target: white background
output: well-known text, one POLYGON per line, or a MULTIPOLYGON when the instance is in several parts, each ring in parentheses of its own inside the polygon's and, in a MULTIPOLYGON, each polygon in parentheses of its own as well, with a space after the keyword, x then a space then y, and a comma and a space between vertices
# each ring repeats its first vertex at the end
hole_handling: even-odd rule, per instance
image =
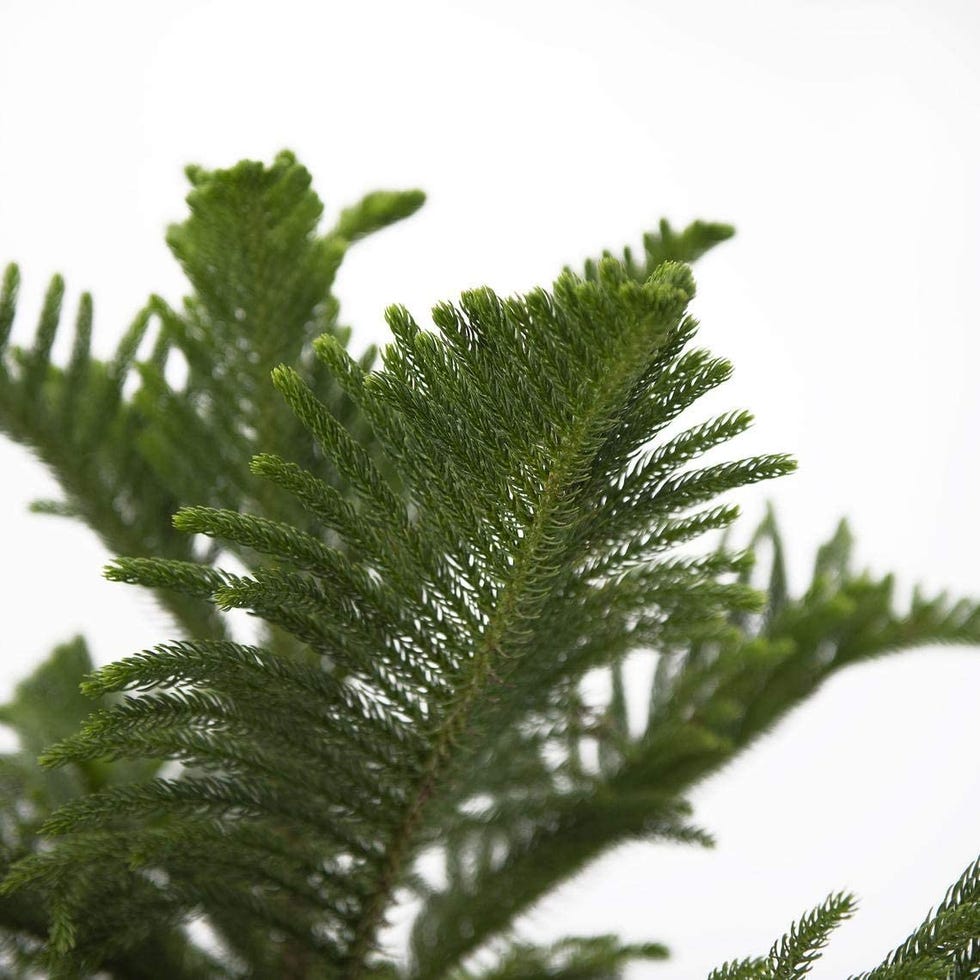
MULTIPOLYGON (((741 496, 749 522, 772 496, 786 528, 794 583, 802 585, 815 547, 845 514, 854 521, 861 565, 897 573, 903 594, 915 582, 980 595, 977 443, 980 300, 980 6, 974 0, 698 2, 297 3, 169 2, 165 4, 0 0, 0 261, 19 261, 26 278, 16 336, 26 341, 49 274, 66 274, 71 309, 83 288, 96 293, 97 348, 106 352, 151 290, 179 300, 184 285, 161 237, 167 221, 183 219, 184 163, 222 166, 292 147, 312 172, 330 214, 375 187, 422 186, 431 197, 421 214, 355 249, 337 284, 360 344, 383 337, 382 308, 403 301, 422 319, 432 302, 484 282, 505 293, 547 282, 562 265, 639 238, 660 217, 732 221, 740 234, 698 265, 701 340, 737 365, 717 406, 751 408, 760 420, 736 451, 794 451, 799 474, 741 496)), ((838 888, 861 896, 861 914, 839 931, 813 977, 834 978, 871 967, 910 931, 979 849, 980 650, 927 649, 857 668, 838 677, 762 744, 694 794, 698 819, 719 837, 714 853, 649 844, 612 855, 540 906, 521 926, 531 936, 608 931, 669 942, 674 960, 636 968, 633 977, 699 978, 725 958, 762 952, 795 916, 838 888)), ((0 695, 58 642, 84 631, 101 663, 167 638, 167 619, 137 592, 99 579, 105 555, 84 528, 24 513, 31 498, 56 495, 51 479, 22 449, 0 446, 0 592, 4 624, 0 695)))

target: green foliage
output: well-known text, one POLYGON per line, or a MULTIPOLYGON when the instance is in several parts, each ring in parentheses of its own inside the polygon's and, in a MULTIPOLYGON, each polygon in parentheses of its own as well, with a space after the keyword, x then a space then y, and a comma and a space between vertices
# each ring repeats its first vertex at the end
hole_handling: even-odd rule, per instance
MULTIPOLYGON (((691 822, 687 791, 754 741, 842 666, 927 642, 980 642, 980 607, 916 594, 909 610, 895 609, 892 579, 853 573, 845 526, 819 554, 811 585, 796 597, 787 586, 781 538, 770 513, 744 551, 691 543, 732 523, 738 509, 721 495, 793 470, 785 454, 722 462, 704 458, 751 424, 745 411, 687 424, 679 418, 731 373, 730 363, 693 347, 691 262, 732 230, 702 223, 645 237, 643 258, 606 256, 540 290, 506 300, 483 288, 433 310, 434 333, 394 306, 382 362, 349 356, 331 285, 348 245, 415 211, 420 193, 371 193, 321 236, 322 206, 304 169, 286 152, 269 167, 247 161, 223 172, 189 168, 191 216, 167 235, 192 289, 179 311, 154 296, 107 363, 90 357, 91 300, 82 298, 69 364, 50 362, 64 288, 54 280, 32 347, 10 347, 0 363, 0 426, 48 464, 66 495, 38 509, 84 520, 114 553, 107 577, 153 589, 184 635, 93 672, 82 641, 60 648, 0 717, 19 733, 21 752, 5 761, 4 869, 0 918, 10 969, 68 976, 469 978, 618 977, 631 958, 661 959, 665 948, 600 936, 535 947, 514 937, 518 916, 603 852, 635 838, 712 845, 711 836, 691 822), (645 722, 629 724, 623 671, 630 656, 657 659, 645 722), (417 909, 406 959, 386 952, 383 931, 393 905, 409 896, 417 909), (222 613, 244 608, 263 625, 255 645, 235 641, 222 613), (586 701, 584 681, 600 672, 610 679, 606 701, 586 701), (210 927, 220 948, 206 950, 185 928, 195 918, 210 927), (426 876, 424 858, 439 855, 443 874, 426 876), (752 561, 756 548, 771 554, 767 570, 752 561)), ((970 976, 973 879, 964 880, 936 917, 880 968, 941 961, 970 976)), ((723 966, 720 977, 802 978, 850 901, 838 896, 800 921, 766 958, 723 966)), ((18 273, 10 267, 0 299, 0 351, 11 333, 18 273)))
POLYGON ((950 887, 944 899, 920 927, 876 968, 853 980, 909 980, 913 978, 951 980, 972 980, 980 975, 980 858, 966 869, 956 883, 950 887))
MULTIPOLYGON (((944 900, 913 934, 875 969, 850 978, 850 980, 973 980, 980 975, 980 859, 969 866, 960 878, 949 890, 944 900)), ((834 895, 794 924, 788 934, 774 944, 768 956, 729 962, 711 973, 708 980, 804 980, 833 929, 853 914, 854 904, 850 895, 834 895)))
MULTIPOLYGON (((70 362, 62 368, 49 360, 63 305, 64 283, 56 275, 48 290, 32 346, 5 350, 13 321, 20 272, 8 266, 0 296, 0 404, 0 431, 33 450, 62 486, 64 499, 36 503, 36 511, 79 518, 94 530, 111 553, 195 561, 194 539, 172 528, 171 515, 187 501, 235 509, 253 506, 299 523, 305 519, 289 498, 250 478, 249 459, 259 449, 274 444, 311 469, 317 469, 307 437, 290 412, 267 392, 269 372, 284 359, 294 364, 309 385, 372 452, 373 448, 350 402, 311 355, 309 342, 322 333, 346 343, 350 331, 338 324, 338 305, 330 290, 349 243, 414 212, 423 200, 419 191, 374 193, 343 213, 336 228, 321 236, 316 229, 324 208, 311 188, 309 173, 288 153, 281 153, 270 168, 251 162, 212 172, 191 166, 190 217, 169 229, 167 241, 193 288, 179 311, 155 295, 137 315, 110 359, 103 361, 91 356, 93 305, 88 293, 80 299, 70 362)), ((183 593, 158 591, 158 597, 187 635, 220 636, 225 627, 208 605, 183 593)), ((245 551, 236 557, 250 565, 254 556, 245 551)), ((362 362, 368 367, 375 354, 369 349, 362 362)))
MULTIPOLYGON (((47 746, 72 734, 91 711, 94 703, 80 692, 80 683, 93 669, 85 642, 80 637, 55 649, 50 658, 17 687, 13 701, 0 707, 0 721, 17 732, 21 750, 0 757, 0 868, 5 875, 13 863, 28 856, 37 846, 39 828, 59 806, 75 798, 151 778, 159 768, 159 760, 121 761, 90 760, 53 770, 37 767, 36 758, 47 746)), ((0 898, 0 947, 5 977, 30 977, 48 962, 52 976, 76 976, 83 972, 63 962, 49 963, 43 947, 54 926, 50 899, 37 889, 26 887, 0 898)), ((138 978, 168 975, 202 979, 220 976, 221 964, 188 942, 182 930, 161 927, 151 938, 101 957, 99 964, 114 976, 138 978)), ((99 697, 94 704, 109 705, 109 698, 99 697)))

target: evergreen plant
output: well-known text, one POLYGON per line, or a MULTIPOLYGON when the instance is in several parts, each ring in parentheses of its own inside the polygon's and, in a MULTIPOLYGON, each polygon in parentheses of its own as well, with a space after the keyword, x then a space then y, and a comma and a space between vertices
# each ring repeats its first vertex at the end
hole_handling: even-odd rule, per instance
MULTIPOLYGON (((692 423, 687 409, 730 376, 730 363, 693 346, 691 262, 733 233, 726 225, 700 223, 645 235, 642 251, 603 256, 528 294, 505 299, 484 288, 433 309, 434 330, 422 329, 402 307, 387 311, 392 343, 353 359, 332 286, 348 247, 419 208, 420 192, 374 192, 319 231, 323 207, 303 166, 284 152, 268 167, 248 160, 228 170, 188 169, 190 216, 166 236, 191 290, 179 308, 151 296, 108 361, 91 356, 92 299, 80 298, 68 362, 51 361, 65 284, 52 280, 32 342, 11 345, 19 271, 7 268, 0 299, 0 428, 49 467, 63 494, 33 509, 84 522, 114 555, 107 577, 150 589, 173 620, 176 637, 95 671, 83 638, 66 641, 17 690, 0 719, 18 733, 19 750, 0 759, 0 932, 5 977, 533 980, 618 977, 629 960, 665 958, 665 947, 587 935, 537 947, 518 937, 517 917, 600 855, 631 839, 711 845, 685 798, 690 789, 733 759, 844 666, 926 643, 980 643, 980 605, 919 594, 898 609, 892 579, 853 571, 846 524, 818 552, 810 585, 799 595, 787 588, 782 540, 771 512, 739 550, 721 533, 738 513, 727 492, 791 472, 794 461, 782 453, 722 462, 697 461, 751 424, 743 410, 692 423), (635 656, 657 664, 642 724, 628 715, 625 662, 635 656), (408 949, 391 950, 383 932, 396 902, 416 909, 408 949), (258 626, 254 644, 233 636, 225 611, 249 610, 258 626), (609 679, 604 700, 586 683, 600 674, 609 679)), ((980 977, 980 864, 972 864, 918 931, 861 980, 980 977)), ((797 922, 767 955, 722 965, 713 980, 804 978, 833 927, 854 910, 851 897, 836 894, 797 922)), ((670 968, 651 961, 649 976, 670 976, 670 968)))

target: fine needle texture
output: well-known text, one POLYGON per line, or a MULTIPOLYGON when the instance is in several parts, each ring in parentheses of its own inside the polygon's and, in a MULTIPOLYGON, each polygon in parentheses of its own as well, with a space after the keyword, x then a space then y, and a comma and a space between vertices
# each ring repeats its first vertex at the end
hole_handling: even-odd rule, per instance
MULTIPOLYGON (((0 429, 37 453, 63 492, 35 510, 85 522, 114 554, 107 577, 151 589, 174 622, 174 638, 94 671, 84 639, 61 645, 0 712, 20 738, 20 751, 2 758, 0 962, 9 976, 458 980, 620 977, 629 961, 647 959, 653 977, 668 949, 600 934, 535 945, 519 935, 519 916, 598 856, 630 839, 711 846, 711 835, 692 822, 688 791, 751 744, 845 665, 933 642, 980 643, 980 607, 916 593, 908 609, 895 607, 892 580, 854 572, 846 524, 818 553, 811 584, 798 596, 786 584, 782 540, 772 512, 738 550, 722 535, 738 514, 729 492, 791 472, 795 463, 783 453, 731 460, 725 446, 752 422, 744 410, 698 418, 697 399, 729 378, 730 363, 694 346, 692 261, 732 234, 726 225, 699 223, 645 235, 641 253, 608 254, 519 297, 478 289, 433 310, 430 330, 398 306, 387 311, 392 343, 353 359, 331 286, 348 247, 418 209, 419 191, 371 193, 320 232, 323 207, 304 168, 284 152, 269 167, 248 160, 228 170, 188 169, 190 215, 166 237, 191 286, 180 308, 152 296, 107 362, 91 356, 92 299, 81 297, 69 362, 51 362, 65 287, 52 281, 32 344, 10 347, 19 272, 9 267, 0 296, 0 429), (628 718, 623 664, 631 656, 656 662, 645 718, 628 718), (414 910, 408 948, 387 945, 386 928, 396 904, 414 910), (224 614, 235 609, 257 617, 257 639, 239 643, 224 614), (608 695, 591 693, 603 674, 608 695)), ((863 979, 978 976, 977 867, 973 865, 922 928, 863 979)), ((767 956, 722 965, 712 978, 802 979, 854 901, 839 894, 803 917, 767 956)))

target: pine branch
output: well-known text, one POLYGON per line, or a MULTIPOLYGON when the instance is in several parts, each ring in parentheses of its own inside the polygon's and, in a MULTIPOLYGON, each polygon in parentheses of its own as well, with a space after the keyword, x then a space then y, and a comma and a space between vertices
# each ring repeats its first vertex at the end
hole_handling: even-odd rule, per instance
MULTIPOLYGON (((966 869, 960 879, 950 887, 944 900, 918 929, 877 967, 849 980, 970 980, 980 974, 980 858, 966 869)), ((710 973, 709 980, 805 980, 834 928, 854 913, 854 902, 850 896, 842 894, 833 896, 799 920, 783 938, 775 943, 767 957, 751 958, 728 963, 710 973)))
MULTIPOLYGON (((497 799, 512 786, 525 787, 524 814, 512 847, 500 818, 477 830, 506 855, 428 897, 418 917, 412 944, 419 976, 437 976, 440 969, 494 938, 538 899, 603 852, 642 833, 610 819, 585 820, 590 830, 579 838, 553 808, 530 806, 532 791, 560 801, 550 774, 531 782, 534 763, 548 755, 553 772, 556 740, 564 743, 568 754, 563 779, 572 773, 580 741, 595 740, 607 762, 597 784, 577 774, 587 800, 576 804, 589 813, 589 793, 605 793, 612 809, 630 810, 630 799, 643 794, 685 794, 744 750, 833 673, 862 657, 938 642, 979 643, 977 604, 916 598, 908 611, 894 610, 889 578, 876 586, 865 576, 855 576, 849 566, 851 543, 841 528, 818 554, 813 581, 802 597, 788 595, 778 528, 770 511, 752 538, 753 548, 772 543, 768 578, 756 569, 764 584, 765 607, 740 606, 734 595, 728 597, 731 621, 747 632, 719 629, 713 636, 660 653, 660 668, 651 698, 649 725, 637 738, 623 738, 622 727, 581 729, 571 716, 560 722, 549 740, 537 734, 510 739, 498 754, 475 767, 468 789, 474 798, 486 793, 497 799), (836 642, 841 655, 829 656, 836 642)), ((736 569, 742 588, 750 587, 751 564, 736 569)), ((669 617, 683 635, 686 616, 676 607, 669 617)), ((609 653, 601 628, 593 629, 598 643, 609 653)), ((711 569, 716 574, 729 567, 722 563, 711 569)))
MULTIPOLYGON (((934 643, 977 644, 980 640, 980 604, 969 600, 950 601, 943 595, 929 599, 916 592, 907 611, 894 608, 894 582, 890 575, 876 581, 867 574, 853 574, 849 566, 850 544, 844 524, 818 555, 813 580, 803 596, 791 599, 786 592, 778 530, 769 514, 754 539, 756 547, 769 536, 775 543, 765 610, 761 616, 738 613, 732 619, 746 633, 735 633, 719 645, 694 644, 681 658, 664 658, 655 683, 647 732, 653 736, 661 725, 669 732, 681 719, 706 727, 731 744, 732 752, 743 750, 841 668, 869 658, 934 643)), ((694 778, 703 778, 710 770, 706 769, 694 778)))
MULTIPOLYGON (((402 823, 389 843, 387 862, 377 889, 360 923, 351 956, 351 975, 356 976, 407 854, 430 797, 437 792, 452 749, 473 722, 478 701, 485 696, 494 668, 515 657, 519 631, 527 630, 560 573, 555 545, 579 519, 565 502, 575 484, 586 475, 591 447, 601 444, 600 433, 618 411, 624 397, 638 380, 635 366, 645 348, 656 347, 656 334, 636 331, 642 322, 638 316, 634 337, 627 336, 604 366, 606 371, 602 383, 590 379, 594 391, 580 414, 566 420, 566 432, 549 462, 549 470, 512 561, 513 572, 497 586, 496 606, 470 659, 472 666, 453 704, 434 731, 428 760, 402 823)), ((674 305, 687 299, 682 280, 664 280, 662 292, 650 296, 667 313, 667 326, 677 315, 674 305)), ((412 364, 417 351, 403 351, 404 361, 398 367, 418 366, 421 382, 427 367, 435 374, 437 359, 421 360, 431 352, 418 343, 418 362, 412 364)), ((600 309, 606 297, 582 291, 565 295, 600 309)), ((473 303, 485 321, 499 313, 491 297, 489 304, 473 303)), ((607 266, 607 289, 622 285, 607 266)))
MULTIPOLYGON (((734 227, 725 224, 696 221, 680 232, 675 231, 666 220, 661 220, 658 233, 650 232, 643 236, 643 255, 640 261, 636 259, 632 249, 627 247, 618 256, 609 251, 603 252, 602 259, 614 258, 620 261, 627 274, 634 280, 643 283, 663 263, 669 261, 693 263, 713 247, 731 238, 734 233, 734 227)), ((598 279, 601 260, 588 260, 585 265, 584 276, 590 280, 598 279)))
MULTIPOLYGON (((310 188, 310 174, 285 152, 269 168, 248 161, 224 172, 189 168, 191 217, 170 229, 168 241, 194 289, 180 313, 156 296, 139 312, 110 359, 103 361, 91 355, 93 305, 88 293, 80 298, 70 359, 64 368, 50 362, 60 320, 65 285, 59 276, 51 281, 31 347, 6 349, 14 321, 19 272, 8 266, 0 293, 0 361, 0 431, 32 450, 60 483, 65 499, 37 502, 34 512, 78 518, 94 530, 109 552, 186 561, 194 559, 192 538, 174 531, 169 518, 187 500, 238 510, 252 503, 274 515, 302 521, 306 515, 270 483, 256 484, 247 470, 250 456, 274 436, 277 446, 313 465, 302 428, 287 410, 267 395, 269 371, 283 359, 297 365, 316 391, 362 439, 366 436, 349 403, 309 354, 309 340, 324 331, 345 341, 349 333, 337 323, 338 305, 330 292, 336 271, 350 243, 415 212, 424 198, 419 192, 376 192, 342 213, 338 226, 323 236, 315 232, 324 207, 310 188), (183 362, 187 376, 179 385, 168 380, 175 362, 183 362), (144 339, 152 346, 148 358, 139 359, 144 339)), ((160 591, 157 596, 189 636, 222 636, 224 623, 207 605, 182 593, 160 591)), ((250 565, 255 557, 246 550, 238 556, 250 565)))
POLYGON ((830 933, 854 913, 854 899, 844 893, 830 896, 824 903, 806 914, 791 926, 790 931, 774 944, 766 957, 732 961, 713 971, 708 980, 805 980, 828 940, 830 933))
POLYGON ((970 980, 980 975, 980 858, 977 858, 949 889, 944 899, 919 928, 902 944, 889 954, 879 966, 869 972, 861 974, 851 980, 907 980, 936 977, 940 980, 970 980))
MULTIPOLYGON (((12 349, 5 358, 0 357, 0 431, 31 448, 57 478, 67 499, 43 504, 35 510, 79 517, 94 529, 108 550, 149 553, 188 560, 192 557, 190 540, 162 530, 179 500, 154 475, 134 443, 142 423, 138 411, 122 397, 123 388, 131 373, 131 355, 149 324, 149 311, 138 314, 111 361, 99 362, 89 355, 92 318, 91 297, 82 296, 75 324, 75 341, 69 365, 63 369, 50 364, 51 348, 59 323, 65 285, 55 276, 48 290, 32 347, 12 349)), ((216 616, 205 606, 179 600, 168 602, 169 611, 190 631, 208 633, 220 628, 216 616)), ((1 307, 5 341, 13 320, 19 276, 15 266, 8 267, 1 307)))
POLYGON ((715 969, 708 975, 708 980, 771 980, 771 974, 767 958, 757 957, 734 961, 730 961, 715 969))
MULTIPOLYGON (((693 430, 635 469, 615 445, 637 416, 662 420, 677 409, 660 384, 692 331, 682 312, 693 290, 687 269, 668 263, 641 286, 608 261, 594 283, 563 276, 553 291, 504 302, 486 291, 467 295, 460 309, 440 308, 443 339, 420 332, 402 312, 390 315, 397 342, 385 351, 385 370, 367 375, 331 340, 316 349, 383 443, 389 468, 409 494, 406 506, 371 457, 292 370, 277 369, 273 380, 335 469, 316 478, 266 455, 255 463, 316 513, 327 513, 350 554, 284 522, 206 506, 182 510, 175 525, 274 559, 247 579, 157 560, 128 559, 113 567, 112 576, 199 596, 211 589, 218 605, 245 607, 303 640, 331 669, 289 668, 322 733, 343 723, 363 733, 366 755, 359 771, 342 756, 352 745, 295 747, 324 774, 312 781, 284 761, 289 742, 255 694, 275 655, 231 645, 177 647, 105 670, 91 691, 153 686, 155 691, 108 709, 46 756, 48 763, 164 752, 192 767, 188 776, 76 800, 48 823, 48 831, 63 836, 77 877, 83 840, 118 822, 133 835, 125 860, 168 869, 167 908, 201 876, 176 867, 166 840, 205 816, 228 828, 271 820, 348 863, 333 885, 350 891, 346 903, 327 915, 326 939, 304 943, 313 955, 341 964, 344 975, 362 976, 396 885, 409 874, 415 857, 459 805, 466 767, 523 719, 551 710, 557 689, 569 690, 597 662, 663 632, 679 608, 727 610, 745 603, 746 594, 715 581, 737 558, 650 563, 668 543, 650 529, 651 513, 673 517, 722 491, 789 470, 788 460, 776 457, 673 475, 699 452, 744 428, 741 415, 693 430), (605 652, 582 641, 607 613, 613 641, 605 652), (338 478, 357 494, 354 511, 327 489, 338 478), (643 550, 618 551, 619 533, 643 533, 643 550), (161 812, 170 813, 163 835, 155 830, 161 812), (642 474, 636 486, 623 478, 624 470, 642 474), (633 506, 648 493, 650 507, 633 506)), ((632 806, 577 799, 572 819, 621 824, 620 834, 657 833, 699 838, 677 820, 678 803, 638 793, 632 806)), ((13 880, 41 880, 62 898, 66 924, 81 911, 62 877, 69 868, 56 853, 22 867, 13 880)), ((317 904, 293 889, 289 901, 299 923, 317 904)), ((282 918, 269 904, 255 914, 282 918)), ((65 930, 62 949, 76 940, 65 930)))
POLYGON ((813 963, 819 958, 821 950, 826 946, 830 933, 843 921, 850 917, 854 910, 854 899, 847 894, 831 895, 823 904, 805 915, 791 927, 790 931, 772 947, 768 959, 772 980, 805 980, 813 963))
POLYGON ((518 807, 517 819, 503 823, 498 812, 491 813, 485 827, 477 826, 468 847, 451 844, 462 872, 452 877, 447 888, 429 898, 417 919, 412 932, 412 967, 409 975, 415 980, 434 980, 509 928, 515 916, 611 847, 632 840, 663 840, 711 846, 711 839, 705 833, 684 823, 690 807, 672 796, 653 792, 615 795, 598 785, 592 793, 569 794, 567 799, 518 807), (487 840, 504 852, 496 861, 485 863, 473 858, 487 840))
MULTIPOLYGON (((93 668, 85 643, 80 638, 56 648, 48 660, 18 686, 14 699, 0 708, 0 720, 16 732, 21 748, 16 754, 0 758, 0 866, 6 874, 12 863, 40 850, 39 827, 58 805, 111 786, 146 778, 160 765, 155 762, 81 762, 56 771, 37 769, 34 756, 54 740, 70 735, 92 709, 92 701, 79 694, 79 681, 93 668)), ((5 976, 31 978, 47 963, 53 976, 85 976, 84 957, 50 961, 43 948, 53 925, 49 902, 43 891, 28 888, 0 899, 0 962, 5 976)), ((163 974, 176 980, 209 980, 227 975, 218 960, 193 947, 182 932, 163 926, 152 937, 124 951, 99 959, 98 966, 120 980, 163 974)))

